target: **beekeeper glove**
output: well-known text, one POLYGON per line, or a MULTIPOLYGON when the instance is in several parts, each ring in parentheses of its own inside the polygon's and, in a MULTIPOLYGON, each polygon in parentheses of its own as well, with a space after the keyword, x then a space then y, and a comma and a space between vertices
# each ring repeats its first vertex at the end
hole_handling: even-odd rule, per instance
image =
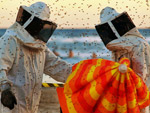
POLYGON ((13 109, 15 104, 17 105, 17 102, 15 97, 11 90, 11 88, 10 84, 6 83, 6 84, 1 85, 1 92, 2 90, 1 97, 1 103, 6 107, 8 107, 11 111, 13 109))

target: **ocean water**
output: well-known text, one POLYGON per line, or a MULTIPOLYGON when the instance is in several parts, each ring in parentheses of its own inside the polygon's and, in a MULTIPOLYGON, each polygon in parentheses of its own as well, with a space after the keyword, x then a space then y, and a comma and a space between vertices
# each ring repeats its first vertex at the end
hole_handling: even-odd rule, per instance
MULTIPOLYGON (((94 52, 97 56, 97 58, 109 59, 110 61, 111 57, 111 53, 104 45, 100 38, 95 29, 57 29, 52 36, 47 44, 51 51, 55 51, 54 50, 58 53, 61 58, 70 63, 74 64, 82 60, 88 59, 92 59, 93 58, 92 56, 94 52), (71 50, 73 54, 73 57, 68 57, 69 55, 69 50, 71 50)), ((150 44, 150 29, 139 29, 140 32, 146 39, 150 44)), ((5 33, 6 29, 0 29, 0 36, 1 36, 5 33)))
MULTIPOLYGON (((88 59, 92 59, 92 57, 94 52, 97 56, 97 58, 101 58, 110 60, 111 58, 111 53, 104 45, 102 41, 97 33, 95 29, 61 29, 63 30, 59 29, 55 31, 53 35, 49 41, 47 45, 51 50, 53 50, 57 51, 60 55, 60 57, 70 63, 74 64, 82 60, 88 59), (68 57, 70 48, 75 56, 71 58, 68 57)), ((144 36, 149 43, 150 43, 150 29, 139 29, 140 33, 144 36)))
MULTIPOLYGON (((110 60, 111 58, 111 53, 104 45, 100 38, 95 29, 57 29, 52 36, 48 42, 47 45, 51 51, 56 51, 62 59, 72 64, 78 63, 79 61, 87 59, 91 59, 93 58, 92 56, 94 52, 97 56, 97 58, 101 58, 110 60), (69 51, 71 50, 73 54, 73 57, 68 57, 69 55, 69 51)), ((150 45, 150 29, 139 29, 140 33, 144 36, 149 43, 150 45)), ((53 83, 57 81, 55 81, 48 76, 44 76, 43 78, 43 82, 51 82, 53 83)), ((4 34, 5 30, 6 29, 0 29, 0 36, 4 34)))

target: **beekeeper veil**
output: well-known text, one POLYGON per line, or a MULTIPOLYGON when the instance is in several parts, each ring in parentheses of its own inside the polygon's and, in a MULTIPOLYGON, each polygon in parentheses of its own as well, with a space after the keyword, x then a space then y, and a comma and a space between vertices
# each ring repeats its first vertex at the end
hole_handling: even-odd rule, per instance
POLYGON ((110 42, 116 39, 118 39, 125 35, 130 35, 128 34, 132 35, 132 34, 137 36, 142 37, 140 33, 139 33, 136 28, 135 30, 136 27, 130 17, 127 12, 124 12, 120 14, 121 13, 116 12, 116 10, 110 7, 107 7, 103 9, 100 14, 100 18, 101 24, 95 26, 96 29, 105 46, 110 42))
POLYGON ((53 33, 57 26, 54 22, 49 21, 50 11, 49 7, 44 3, 42 2, 37 2, 28 7, 26 6, 20 6, 20 7, 16 20, 27 32, 28 30, 28 33, 36 39, 39 39, 46 43, 49 39, 53 33))

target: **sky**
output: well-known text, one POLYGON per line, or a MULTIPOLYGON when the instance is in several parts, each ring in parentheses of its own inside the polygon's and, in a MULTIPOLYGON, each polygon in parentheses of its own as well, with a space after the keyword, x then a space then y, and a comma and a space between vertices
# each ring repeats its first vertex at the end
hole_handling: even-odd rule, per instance
MULTIPOLYGON (((51 13, 50 18, 50 20, 55 22, 56 23, 57 23, 59 29, 78 29, 76 28, 83 29, 94 29, 96 24, 100 24, 100 13, 102 9, 108 6, 114 8, 120 13, 127 11, 130 16, 135 24, 138 28, 145 28, 150 27, 150 1, 146 0, 42 0, 41 1, 47 3, 50 8, 51 13)), ((7 28, 12 25, 15 21, 19 7, 22 5, 30 6, 31 4, 40 1, 38 0, 0 0, 0 28, 7 28)))

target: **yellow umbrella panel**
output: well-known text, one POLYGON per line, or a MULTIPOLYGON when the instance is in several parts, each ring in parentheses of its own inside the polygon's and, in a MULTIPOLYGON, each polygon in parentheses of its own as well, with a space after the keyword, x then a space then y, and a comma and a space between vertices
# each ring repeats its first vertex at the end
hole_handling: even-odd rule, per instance
POLYGON ((122 58, 119 63, 103 59, 97 59, 85 60, 78 63, 73 66, 72 71, 72 72, 68 78, 64 86, 64 88, 57 88, 57 92, 58 94, 59 100, 63 113, 140 113, 140 109, 144 108, 150 104, 150 99, 149 92, 147 87, 140 77, 129 67, 130 65, 130 61, 126 58, 122 58))

